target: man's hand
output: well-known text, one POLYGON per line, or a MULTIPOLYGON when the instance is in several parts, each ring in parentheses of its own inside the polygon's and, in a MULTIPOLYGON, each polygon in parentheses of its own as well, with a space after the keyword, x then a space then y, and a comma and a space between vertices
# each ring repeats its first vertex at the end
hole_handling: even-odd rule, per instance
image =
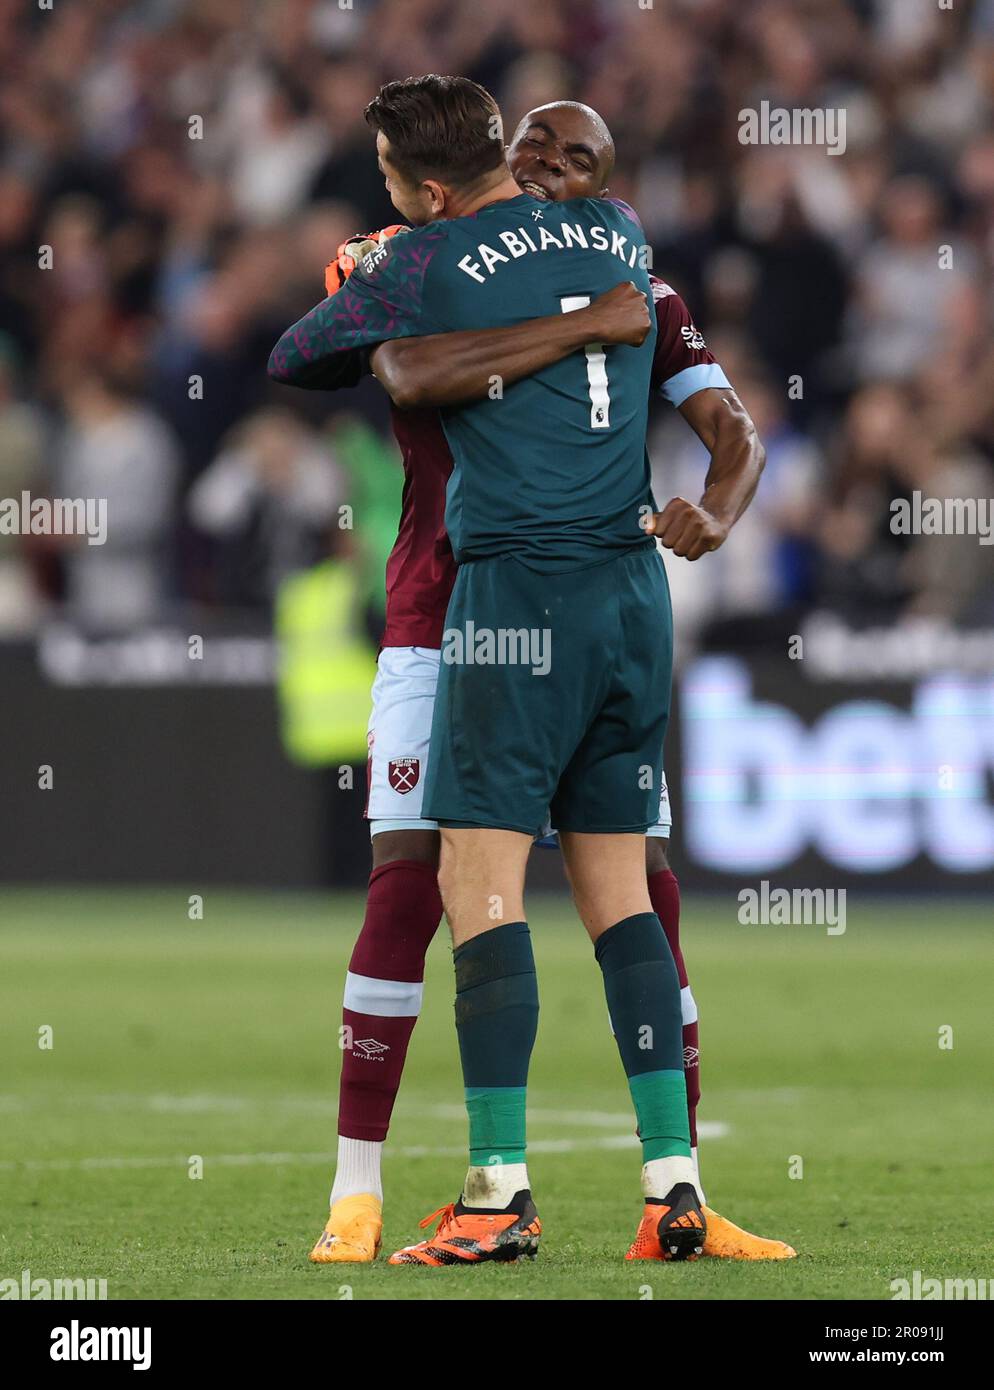
POLYGON ((650 330, 652 322, 645 294, 627 280, 593 299, 590 305, 579 311, 590 325, 589 341, 611 344, 624 344, 637 347, 643 343, 650 330))
POLYGON ((693 561, 719 548, 728 535, 728 526, 700 507, 678 497, 671 500, 661 513, 656 513, 645 520, 644 529, 648 534, 656 536, 665 548, 672 550, 675 555, 693 561))
POLYGON ((400 233, 407 232, 410 228, 401 224, 393 224, 381 230, 365 233, 357 233, 338 246, 335 258, 325 267, 325 290, 328 297, 338 292, 345 283, 363 257, 378 246, 380 242, 400 233))

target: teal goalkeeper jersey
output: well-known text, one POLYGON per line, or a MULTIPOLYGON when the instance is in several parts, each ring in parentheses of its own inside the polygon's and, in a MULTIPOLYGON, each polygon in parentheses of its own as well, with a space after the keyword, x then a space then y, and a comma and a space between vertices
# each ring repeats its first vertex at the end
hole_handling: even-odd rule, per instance
MULTIPOLYGON (((635 546, 653 545, 639 527, 644 508, 652 506, 645 441, 655 325, 640 348, 596 344, 504 389, 496 378, 488 399, 440 412, 455 464, 447 493, 446 526, 457 562, 509 553, 538 568, 565 569, 598 563, 635 546)), ((603 199, 582 199, 556 205, 523 195, 485 207, 468 217, 436 222, 390 239, 364 258, 345 286, 285 333, 271 356, 270 371, 278 380, 301 384, 329 367, 329 358, 390 339, 465 329, 495 328, 576 309, 625 280, 633 282, 653 302, 642 253, 643 233, 628 209, 603 199)))

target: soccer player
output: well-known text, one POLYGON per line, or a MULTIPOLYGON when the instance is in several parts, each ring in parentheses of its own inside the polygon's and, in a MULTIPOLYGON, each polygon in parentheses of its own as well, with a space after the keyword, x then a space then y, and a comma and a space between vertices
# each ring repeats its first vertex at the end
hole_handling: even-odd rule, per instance
MULTIPOLYGON (((686 407, 684 412, 713 449, 713 460, 704 501, 709 506, 698 508, 678 500, 656 521, 665 543, 693 558, 718 544, 747 501, 755 481, 743 485, 742 477, 749 473, 749 423, 729 390, 723 377, 704 350, 680 300, 657 281, 653 293, 670 311, 670 337, 664 358, 668 368, 660 377, 671 382, 667 393, 678 406, 697 397, 697 407, 709 400, 710 410, 694 409, 694 419, 686 407)), ((555 359, 564 350, 574 350, 590 337, 609 342, 615 326, 602 306, 603 321, 595 324, 592 314, 584 335, 568 340, 562 336, 563 321, 521 326, 531 333, 531 349, 515 329, 479 335, 477 359, 469 356, 466 332, 428 340, 391 343, 377 350, 374 360, 378 372, 405 403, 415 394, 429 402, 433 382, 442 379, 451 400, 483 392, 491 378, 479 374, 494 372, 496 351, 499 374, 508 382, 555 359), (431 368, 432 353, 443 372, 431 371, 419 384, 419 375, 426 360, 431 368), (403 361, 380 358, 405 348, 403 361), (451 354, 439 363, 437 355, 441 344, 451 354), (534 357, 536 345, 541 357, 534 357)), ((563 198, 586 192, 601 192, 613 157, 609 135, 593 112, 568 102, 534 112, 522 123, 510 154, 517 180, 539 199, 563 198)), ((416 999, 410 998, 404 1012, 389 1007, 403 990, 400 982, 382 983, 382 977, 390 963, 390 937, 368 956, 370 975, 364 976, 355 969, 363 940, 370 935, 370 912, 349 974, 355 1000, 362 990, 369 994, 370 1014, 356 1016, 355 1021, 365 1027, 384 1026, 385 1021, 397 1029, 402 1055, 416 1014, 416 999)), ((780 1257, 792 1251, 778 1242, 761 1242, 709 1213, 711 1253, 737 1255, 744 1258, 780 1257)), ((405 972, 418 978, 408 982, 408 996, 418 995, 424 948, 438 920, 438 906, 427 904, 426 921, 405 932, 412 914, 409 897, 400 921, 393 924, 392 943, 410 941, 412 948, 405 972)), ((389 760, 385 749, 381 766, 381 785, 389 783, 398 801, 419 785, 420 759, 411 755, 389 760)), ((405 683, 407 691, 406 709, 425 697, 425 686, 434 686, 433 663, 437 669, 437 650, 419 654, 413 642, 409 652, 397 651, 397 657, 428 657, 420 675, 409 667, 394 684, 405 683)), ((436 527, 422 528, 422 563, 420 573, 423 594, 431 589, 430 579, 438 580, 439 558, 444 569, 446 552, 436 527)), ((325 1258, 369 1258, 368 1247, 374 1243, 366 1219, 366 1251, 350 1245, 340 1211, 338 1221, 329 1221, 325 1258)), ((348 1146, 379 1152, 399 1074, 399 1064, 391 1085, 384 1086, 379 1138, 366 1140, 344 1137, 345 1153, 341 1153, 336 1188, 351 1157, 348 1146)), ((378 835, 379 822, 374 821, 374 857, 379 844, 386 845, 392 835, 407 836, 404 846, 398 846, 402 855, 410 855, 410 846, 431 833, 430 822, 421 829, 410 830, 410 819, 396 831, 385 825, 378 835)), ((362 1193, 375 1186, 370 1172, 353 1173, 354 1191, 338 1201, 342 1206, 354 1198, 359 1207, 376 1202, 378 1193, 364 1199, 362 1193)), ((405 518, 398 547, 418 533, 412 497, 405 496, 405 518)), ((324 373, 324 364, 312 358, 304 367, 300 363, 293 379, 309 378, 305 384, 336 384, 330 380, 316 381, 315 372, 324 373)), ((417 858, 386 859, 386 865, 393 864, 406 874, 424 867, 420 846, 417 858)), ((650 888, 671 879, 664 860, 656 860, 656 871, 650 878, 650 888)), ((437 504, 440 487, 427 491, 422 485, 418 503, 422 515, 432 500, 437 504)), ((404 621, 426 624, 430 604, 422 604, 421 614, 404 611, 404 621)), ((374 744, 371 814, 377 794, 377 762, 374 744)), ((437 607, 434 616, 434 642, 425 644, 437 649, 439 624, 437 607)), ((615 298, 612 312, 617 319, 620 306, 616 291, 599 303, 615 298)), ((391 649, 388 629, 378 685, 383 675, 384 658, 391 649)), ((442 601, 448 586, 445 573, 434 587, 442 590, 442 601)), ((437 425, 418 424, 426 429, 430 445, 437 425)), ((399 567, 401 573, 414 548, 409 546, 399 567)), ((347 1102, 346 1074, 343 1070, 343 1113, 347 1102)), ((411 492, 419 474, 411 470, 408 487, 411 492)), ((658 1211, 651 1212, 653 1231, 658 1225, 658 1211)), ((433 451, 420 446, 416 452, 419 457, 433 451)), ((439 472, 443 480, 448 466, 445 459, 439 472)), ((414 421, 417 416, 398 416, 398 427, 403 419, 414 421)), ((375 862, 370 899, 379 867, 375 862)), ((422 467, 420 479, 432 476, 422 467)), ((414 461, 405 448, 405 463, 414 461)), ((391 597, 399 596, 399 586, 394 586, 391 597)), ((424 642, 428 635, 427 627, 420 635, 424 642)), ((320 1259, 321 1241, 314 1254, 320 1259)), ((397 429, 404 445, 404 429, 397 429)), ((675 912, 668 914, 675 928, 675 912)), ((378 1228, 378 1210, 372 1217, 378 1228)), ((685 1001, 689 994, 684 977, 685 1001)), ((378 723, 387 724, 374 718, 374 733, 378 723)), ((374 1183, 378 1189, 378 1167, 374 1183)), ((616 341, 625 340, 624 331, 616 341)))

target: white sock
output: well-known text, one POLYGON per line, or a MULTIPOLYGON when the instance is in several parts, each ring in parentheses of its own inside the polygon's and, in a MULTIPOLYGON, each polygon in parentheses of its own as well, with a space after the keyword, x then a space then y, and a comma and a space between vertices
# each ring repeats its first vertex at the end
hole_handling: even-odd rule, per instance
POLYGON ((664 1199, 676 1183, 689 1183, 695 1188, 699 1201, 703 1202, 703 1195, 700 1189, 696 1166, 692 1157, 670 1156, 650 1161, 644 1164, 642 1171, 642 1193, 645 1198, 664 1199))
POLYGON ((469 1166, 462 1194, 462 1202, 466 1207, 495 1208, 505 1208, 517 1191, 530 1187, 525 1163, 469 1166))
POLYGON ((373 1194, 382 1201, 381 1159, 383 1141, 366 1141, 339 1136, 336 1172, 329 1200, 331 1205, 342 1197, 366 1193, 373 1194))
POLYGON ((691 1150, 692 1158, 697 1176, 696 1179, 696 1185, 700 1200, 702 1204, 706 1204, 706 1198, 701 1183, 699 1165, 699 1154, 698 1147, 693 1146, 691 1150))

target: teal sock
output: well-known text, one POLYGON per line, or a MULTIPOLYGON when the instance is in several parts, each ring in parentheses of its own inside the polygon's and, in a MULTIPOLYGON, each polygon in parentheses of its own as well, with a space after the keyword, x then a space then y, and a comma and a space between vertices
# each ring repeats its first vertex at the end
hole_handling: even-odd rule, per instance
POLYGON ((690 1157, 691 1153, 683 1054, 681 997, 677 970, 663 929, 655 913, 647 912, 624 919, 603 933, 595 943, 595 956, 602 969, 610 1017, 636 1111, 644 1162, 675 1155, 690 1157))
POLYGON ((525 1126, 527 1071, 537 1030, 538 994, 530 936, 526 922, 504 923, 455 949, 456 998, 455 1011, 469 1122, 470 1165, 525 1162, 525 1126))

